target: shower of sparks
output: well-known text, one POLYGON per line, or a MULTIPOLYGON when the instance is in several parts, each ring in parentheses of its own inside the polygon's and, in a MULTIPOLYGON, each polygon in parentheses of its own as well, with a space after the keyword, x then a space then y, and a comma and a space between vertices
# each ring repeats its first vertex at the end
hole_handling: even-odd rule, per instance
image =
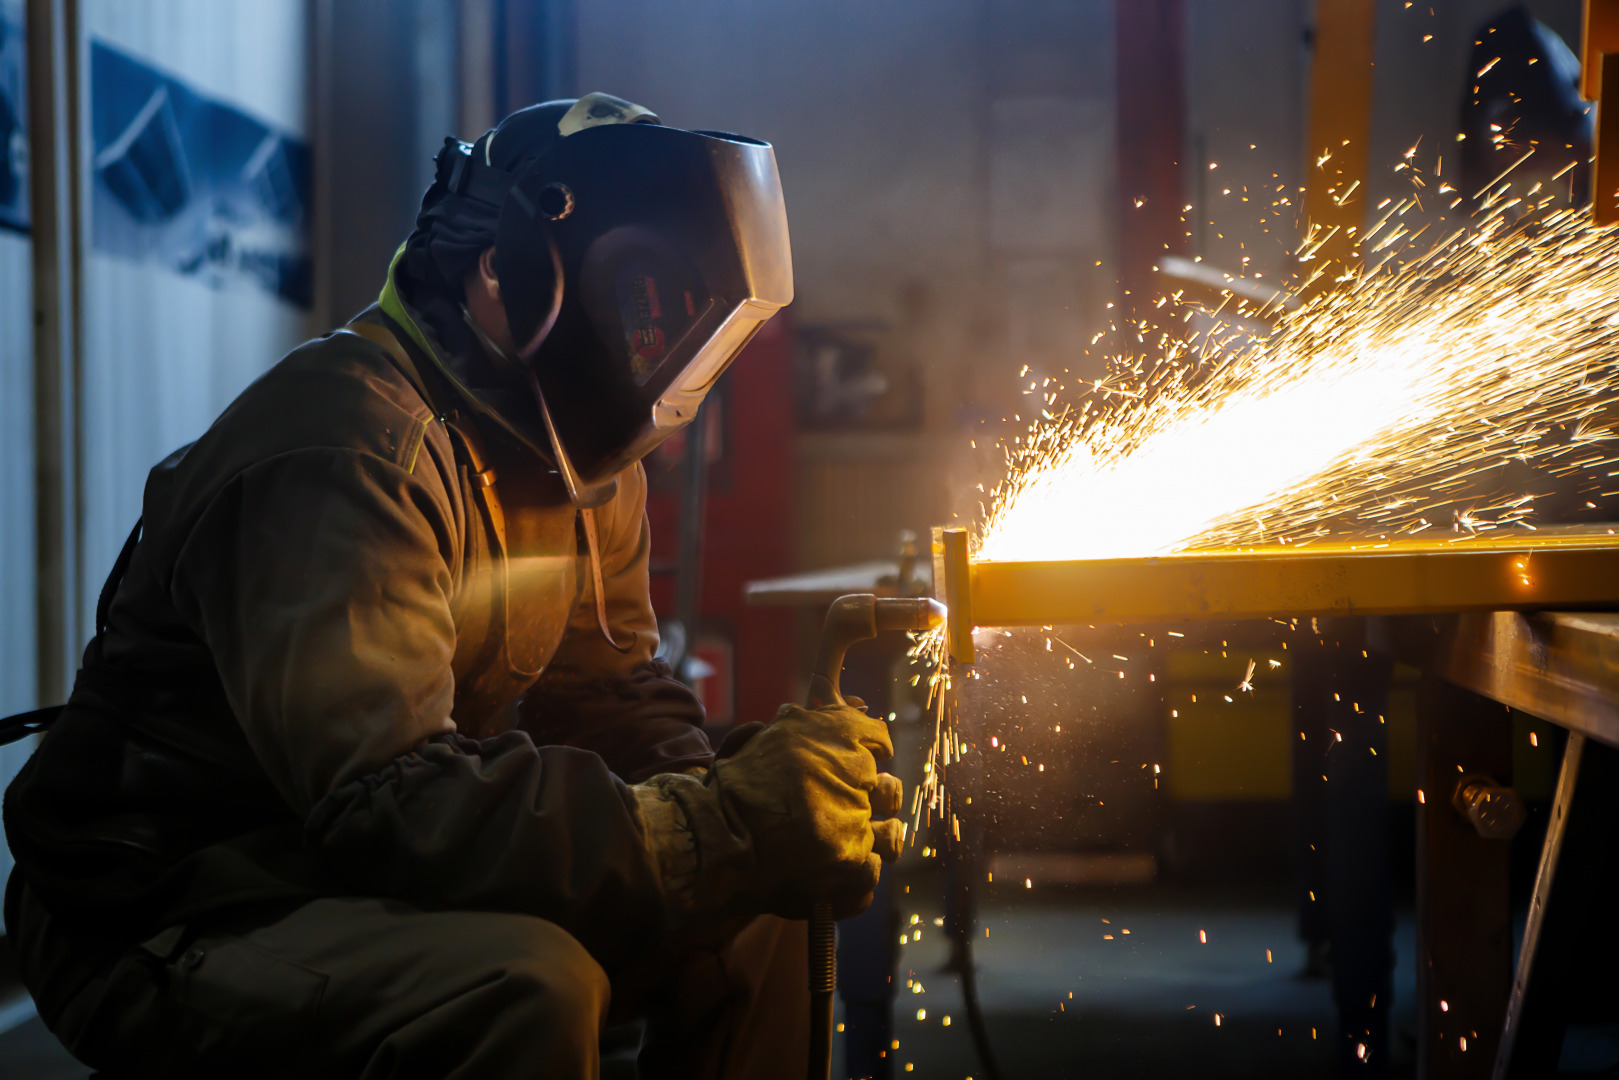
POLYGON ((1359 276, 1313 298, 1262 340, 1234 337, 1199 358, 1177 343, 1166 363, 1136 364, 1132 398, 1090 395, 1076 407, 1039 422, 1012 448, 1010 476, 993 494, 974 558, 987 561, 1149 556, 1205 547, 1297 542, 1324 534, 1331 524, 1357 532, 1418 532, 1435 525, 1469 531, 1525 522, 1532 515, 1535 492, 1521 492, 1487 505, 1468 504, 1486 473, 1510 462, 1535 463, 1551 476, 1594 475, 1613 462, 1612 434, 1603 422, 1619 361, 1619 230, 1591 228, 1576 212, 1551 211, 1535 227, 1509 226, 1500 212, 1441 241, 1421 260, 1359 276))
MULTIPOLYGON (((1263 337, 1236 330, 1211 341, 1162 336, 1158 357, 1114 361, 1107 376, 1065 408, 1043 384, 1040 417, 1007 448, 1008 477, 992 492, 976 538, 976 560, 1041 560, 1153 556, 1203 548, 1306 543, 1330 533, 1387 535, 1532 527, 1536 490, 1503 491, 1509 466, 1525 466, 1517 486, 1574 481, 1619 489, 1615 436, 1609 425, 1619 374, 1619 229, 1593 227, 1583 212, 1558 209, 1538 182, 1520 197, 1496 181, 1479 216, 1414 257, 1401 217, 1417 196, 1396 202, 1360 240, 1361 251, 1385 261, 1357 274, 1321 265, 1315 275, 1330 284, 1287 313, 1238 304, 1235 315, 1276 321, 1263 337)), ((912 654, 926 667, 936 746, 912 808, 918 820, 952 813, 943 774, 968 749, 953 733, 951 681, 978 673, 950 671, 938 631, 919 639, 912 654)), ((1313 230, 1298 253, 1306 265, 1324 239, 1313 230)))

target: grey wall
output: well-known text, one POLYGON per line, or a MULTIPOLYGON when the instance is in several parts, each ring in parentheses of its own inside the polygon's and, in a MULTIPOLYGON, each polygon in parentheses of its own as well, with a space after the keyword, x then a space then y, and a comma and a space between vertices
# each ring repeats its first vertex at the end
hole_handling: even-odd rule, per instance
POLYGON ((1088 338, 1103 322, 1113 280, 1113 29, 1111 0, 829 0, 689 0, 598 0, 578 8, 578 91, 602 89, 648 104, 674 125, 722 128, 766 138, 776 145, 792 229, 797 297, 789 315, 799 326, 860 319, 888 324, 876 362, 897 381, 920 368, 925 401, 920 428, 876 434, 819 434, 799 439, 799 559, 805 565, 829 565, 882 554, 900 527, 920 529, 971 507, 978 473, 966 459, 969 438, 1027 408, 1014 376, 1025 363, 1038 372, 1089 372, 1088 338))
MULTIPOLYGON (((799 558, 804 565, 834 564, 879 555, 899 527, 919 528, 972 508, 983 473, 966 456, 965 438, 1027 408, 1015 372, 1093 374, 1099 358, 1084 352, 1113 297, 1115 140, 1131 133, 1114 131, 1113 0, 889 0, 778 0, 597 0, 577 10, 577 91, 603 89, 649 104, 674 124, 728 128, 770 139, 777 147, 793 231, 798 297, 789 315, 801 325, 852 319, 884 320, 892 329, 878 355, 889 370, 920 366, 926 390, 925 425, 916 433, 799 437, 799 558)), ((1188 113, 1186 202, 1191 251, 1224 270, 1282 281, 1298 241, 1310 86, 1312 0, 1186 0, 1188 113)), ((1381 0, 1368 205, 1410 188, 1394 167, 1419 135, 1434 150, 1452 140, 1473 30, 1511 0, 1381 0)), ((1529 8, 1577 47, 1580 0, 1534 0, 1529 8)))
POLYGON ((1310 56, 1304 33, 1314 11, 1310 0, 1188 0, 1188 189, 1190 251, 1223 270, 1279 283, 1288 272, 1296 241, 1308 117, 1310 56), (1292 205, 1273 205, 1285 197, 1292 205))
MULTIPOLYGON (((444 64, 454 64, 453 51, 434 56, 429 37, 419 50, 418 20, 430 27, 440 5, 429 0, 315 0, 317 56, 316 108, 317 184, 320 194, 319 248, 316 284, 322 326, 343 322, 376 299, 391 256, 410 230, 421 195, 431 178, 431 159, 438 145, 426 145, 418 120, 422 89, 435 105, 451 96, 442 85, 444 64)), ((454 116, 453 109, 442 110, 445 121, 454 116)), ((443 129, 438 138, 455 132, 443 129)))
POLYGON ((1062 332, 1105 290, 1111 258, 1112 20, 1109 0, 1057 3, 1038 0, 940 0, 890 3, 724 0, 671 4, 645 0, 607 0, 583 6, 579 18, 579 89, 605 89, 647 103, 674 124, 734 129, 775 143, 792 224, 798 295, 792 314, 801 324, 865 316, 900 322, 920 291, 929 316, 919 347, 934 372, 951 372, 930 388, 929 428, 949 428, 958 404, 987 395, 998 409, 1002 390, 982 370, 1012 362, 1007 349, 1067 353, 1078 331, 1062 332))
POLYGON ((318 201, 317 323, 325 327, 345 320, 375 300, 391 257, 412 228, 420 200, 433 178, 433 160, 448 135, 471 141, 513 108, 564 92, 563 81, 571 71, 574 30, 572 0, 312 0, 315 56, 313 85, 318 201))

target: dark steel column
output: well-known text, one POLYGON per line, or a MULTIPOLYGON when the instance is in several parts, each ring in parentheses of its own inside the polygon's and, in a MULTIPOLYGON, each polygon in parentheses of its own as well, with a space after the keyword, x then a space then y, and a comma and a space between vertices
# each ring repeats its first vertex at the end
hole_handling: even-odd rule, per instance
POLYGON ((1331 667, 1322 647, 1312 640, 1298 649, 1291 670, 1293 723, 1291 737, 1293 843, 1298 934, 1307 947, 1306 969, 1300 974, 1310 978, 1326 978, 1331 928, 1328 889, 1328 858, 1330 839, 1328 752, 1334 745, 1329 711, 1319 705, 1330 697, 1331 667))
POLYGON ((1336 649, 1331 701, 1321 704, 1331 710, 1334 744, 1327 757, 1330 846, 1327 859, 1334 998, 1339 1014, 1338 1057, 1342 1076, 1384 1077, 1390 1065, 1389 1018, 1393 1001, 1394 927, 1389 858, 1389 793, 1386 712, 1393 658, 1361 648, 1358 635, 1336 649))
POLYGON ((577 72, 578 19, 574 0, 495 0, 494 18, 495 26, 493 90, 500 116, 537 102, 571 96, 597 87, 579 88, 577 72))
POLYGON ((1392 1004, 1393 920, 1388 843, 1389 813, 1386 708, 1393 667, 1392 657, 1366 649, 1361 621, 1337 620, 1329 627, 1326 621, 1298 653, 1292 670, 1295 726, 1294 775, 1300 869, 1300 930, 1316 958, 1323 943, 1330 942, 1332 988, 1339 1018, 1337 1055, 1341 1076, 1386 1076, 1390 1059, 1388 1027, 1392 1004))
POLYGON ((1117 91, 1119 278, 1123 311, 1146 312, 1158 293, 1153 270, 1160 256, 1185 252, 1187 243, 1182 215, 1185 197, 1184 169, 1186 114, 1185 87, 1186 52, 1184 0, 1117 0, 1115 7, 1117 54, 1117 91))
POLYGON ((1419 691, 1417 898, 1418 1074, 1426 1080, 1459 1080, 1490 1077, 1508 1000, 1513 946, 1508 888, 1510 844, 1506 841, 1484 839, 1452 805, 1454 791, 1463 774, 1482 773, 1511 784, 1511 717, 1506 707, 1427 675, 1419 691))
POLYGON ((79 25, 77 0, 28 0, 26 11, 30 209, 32 244, 36 567, 37 695, 41 702, 65 701, 78 663, 79 555, 82 516, 79 493, 79 403, 81 296, 79 25))

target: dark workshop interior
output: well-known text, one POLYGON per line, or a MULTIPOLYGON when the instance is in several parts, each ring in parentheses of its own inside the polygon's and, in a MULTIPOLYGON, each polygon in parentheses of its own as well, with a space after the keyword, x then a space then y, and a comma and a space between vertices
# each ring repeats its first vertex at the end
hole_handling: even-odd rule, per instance
MULTIPOLYGON (((1619 936, 1603 915, 1614 881, 1619 718, 1619 460, 1619 120, 1619 0, 0 0, 0 717, 0 785, 9 785, 0 875, 15 874, 0 954, 0 1077, 10 1080, 168 1076, 764 1077, 859 1078, 1538 1078, 1619 1076, 1619 936), (610 989, 570 1058, 482 1043, 468 1065, 452 1042, 504 1024, 499 997, 422 1036, 350 1020, 356 991, 306 951, 263 977, 308 980, 242 1004, 203 978, 253 926, 297 916, 279 892, 221 913, 146 918, 109 883, 81 907, 53 900, 170 841, 83 839, 153 754, 132 736, 54 763, 111 717, 95 674, 131 628, 199 650, 206 674, 145 694, 216 695, 230 738, 196 747, 184 725, 153 736, 176 770, 237 753, 276 808, 279 869, 355 843, 319 897, 541 923, 610 989), (887 726, 906 837, 865 908, 838 923, 829 1065, 809 1007, 831 917, 788 887, 833 840, 760 842, 745 866, 778 876, 713 910, 786 927, 769 982, 662 1042, 686 991, 646 989, 682 873, 713 889, 698 814, 787 722, 727 743, 789 702, 836 706, 842 693, 887 726), (467 426, 516 431, 500 410, 518 385, 529 439, 568 546, 511 562, 482 618, 518 635, 525 575, 572 574, 546 653, 491 710, 514 734, 464 720, 472 637, 453 558, 426 570, 356 554, 357 591, 383 598, 324 638, 276 623, 344 545, 373 535, 336 505, 346 465, 254 519, 252 479, 340 408, 349 383, 276 383, 289 351, 360 319, 327 343, 400 399, 352 486, 459 530, 485 506, 501 561, 543 531, 509 450, 487 467, 467 426), (449 804, 403 787, 442 750, 494 792, 527 753, 539 793, 467 805, 400 868, 366 853, 410 848, 342 794, 282 759, 340 751, 297 715, 319 693, 371 716, 391 691, 326 679, 332 641, 410 683, 428 678, 382 622, 408 614, 393 567, 453 616, 433 715, 375 762, 341 773, 403 822, 449 804), (678 238, 713 217, 718 231, 656 264, 690 280, 672 377, 633 338, 662 317, 650 272, 569 239, 622 190, 619 247, 648 232, 645 202, 680 188, 659 220, 678 238), (415 241, 487 182, 464 298, 419 303, 434 344, 401 320, 442 249, 415 241), (593 698, 548 758, 540 677, 606 678, 634 643, 666 696, 593 698), (699 754, 631 777, 602 746, 674 695, 699 754), (239 415, 281 386, 261 453, 174 528, 239 415), (677 157, 605 159, 596 190, 539 175, 568 146, 676 146, 702 146, 703 193, 677 157), (641 441, 593 474, 578 448, 629 412, 568 415, 586 383, 629 395, 641 441), (526 105, 569 98, 541 156, 503 163, 483 134, 526 105), (1286 387, 1344 340, 1362 368, 1424 372, 1359 391, 1346 375, 1284 407, 1286 387), (565 334, 599 334, 636 374, 593 382, 544 365, 565 334), (1347 437, 1339 431, 1455 368, 1453 397, 1347 437), (841 672, 826 651, 844 594, 869 594, 841 672), (723 254, 745 292, 692 302, 723 254), (516 253, 517 205, 551 254, 516 253), (441 888, 434 875, 513 877, 486 890, 441 888), (214 550, 189 541, 229 512, 236 530, 214 550), (1190 530, 1153 532, 1160 515, 1202 505, 1190 530), (700 1025, 729 1024, 724 1050, 698 1049, 700 1025), (1421 349, 1379 345, 1435 319, 1421 349), (1232 457, 1198 440, 1228 417, 1232 457), (650 538, 636 548, 640 458, 650 538), (480 367, 444 366, 438 348, 471 350, 480 367), (667 826, 686 848, 635 845, 667 826), (485 393, 467 370, 514 380, 485 393)), ((166 779, 153 819, 219 838, 230 814, 166 779)), ((866 742, 855 867, 885 842, 866 742)), ((369 975, 373 1002, 440 991, 427 967, 369 975)), ((185 861, 140 887, 228 888, 185 861)), ((440 526, 411 551, 475 557, 440 526)))

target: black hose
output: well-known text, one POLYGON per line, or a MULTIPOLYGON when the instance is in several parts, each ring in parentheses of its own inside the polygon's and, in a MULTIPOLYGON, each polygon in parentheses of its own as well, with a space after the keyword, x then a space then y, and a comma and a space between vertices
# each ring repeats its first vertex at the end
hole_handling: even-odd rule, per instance
POLYGON ((808 985, 811 1002, 807 1080, 830 1080, 833 1037, 834 993, 836 985, 836 922, 833 918, 830 903, 816 900, 813 905, 808 927, 809 943, 808 985))
POLYGON ((980 794, 981 778, 979 768, 968 765, 957 774, 958 794, 967 793, 965 805, 952 800, 946 804, 945 820, 954 826, 945 832, 944 899, 946 928, 953 944, 947 968, 958 974, 972 1042, 987 1080, 1000 1080, 1000 1070, 990 1042, 978 991, 973 945, 978 924, 977 913, 978 883, 984 880, 984 843, 982 818, 976 807, 969 811, 973 793, 980 794))
POLYGON ((973 931, 977 920, 969 917, 959 920, 955 928, 951 964, 960 980, 969 1028, 975 1051, 981 1063, 986 1080, 1000 1080, 1000 1071, 990 1041, 978 993, 975 964, 973 958, 973 931))

